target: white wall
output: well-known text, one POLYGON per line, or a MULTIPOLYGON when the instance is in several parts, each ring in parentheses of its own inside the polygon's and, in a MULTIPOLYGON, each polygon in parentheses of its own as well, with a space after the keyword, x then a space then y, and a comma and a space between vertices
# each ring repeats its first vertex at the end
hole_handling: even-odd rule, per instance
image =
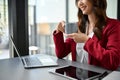
POLYGON ((107 13, 108 17, 109 17, 117 19, 117 0, 107 0, 107 13))

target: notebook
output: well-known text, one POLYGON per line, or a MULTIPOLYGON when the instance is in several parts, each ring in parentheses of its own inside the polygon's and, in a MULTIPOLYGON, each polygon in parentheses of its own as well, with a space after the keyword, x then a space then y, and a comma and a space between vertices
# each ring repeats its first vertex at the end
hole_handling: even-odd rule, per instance
POLYGON ((20 56, 19 52, 16 46, 12 37, 13 36, 8 36, 10 37, 10 41, 11 41, 16 52, 19 58, 22 62, 25 69, 38 68, 43 67, 47 67, 58 66, 58 65, 49 55, 41 54, 37 56, 30 55, 25 57, 24 55, 24 57, 20 56))

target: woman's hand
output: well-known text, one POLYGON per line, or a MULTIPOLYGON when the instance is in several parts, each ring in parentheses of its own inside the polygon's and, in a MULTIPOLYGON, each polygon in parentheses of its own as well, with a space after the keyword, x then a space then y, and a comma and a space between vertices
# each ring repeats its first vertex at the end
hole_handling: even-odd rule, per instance
POLYGON ((57 32, 61 32, 60 31, 64 33, 65 31, 64 26, 65 28, 65 23, 66 22, 62 21, 58 24, 56 31, 57 29, 57 32))
POLYGON ((81 32, 79 32, 77 33, 67 34, 67 38, 71 38, 77 43, 85 43, 89 38, 87 35, 81 32))

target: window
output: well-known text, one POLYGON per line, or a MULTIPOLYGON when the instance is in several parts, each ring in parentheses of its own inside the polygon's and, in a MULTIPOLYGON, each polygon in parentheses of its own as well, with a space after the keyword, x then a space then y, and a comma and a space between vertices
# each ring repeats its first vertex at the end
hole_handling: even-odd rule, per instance
MULTIPOLYGON (((59 22, 62 20, 67 21, 68 14, 66 14, 68 10, 65 9, 67 9, 66 0, 60 0, 62 1, 56 0, 37 0, 33 2, 32 0, 29 0, 29 41, 30 39, 29 44, 31 50, 31 47, 35 48, 36 46, 38 49, 38 53, 46 53, 52 55, 54 55, 55 50, 54 49, 54 45, 53 41, 52 36, 53 31, 55 30, 58 23, 59 22)), ((75 1, 70 0, 72 1, 71 3, 75 1)), ((71 14, 69 15, 74 15, 72 14, 71 14)), ((73 17, 72 19, 74 19, 73 17)))
POLYGON ((8 7, 7 0, 0 0, 0 59, 9 58, 10 57, 9 54, 9 44, 8 31, 8 7))

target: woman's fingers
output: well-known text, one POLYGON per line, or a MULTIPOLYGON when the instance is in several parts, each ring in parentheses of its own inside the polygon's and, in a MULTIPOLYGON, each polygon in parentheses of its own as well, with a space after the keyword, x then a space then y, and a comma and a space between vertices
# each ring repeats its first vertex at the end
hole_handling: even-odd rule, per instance
POLYGON ((78 43, 85 42, 87 41, 89 37, 85 34, 80 32, 81 33, 77 33, 67 34, 67 38, 71 38, 76 42, 80 42, 78 43))
POLYGON ((59 23, 57 27, 57 31, 58 30, 64 33, 65 32, 64 27, 64 22, 63 21, 59 23))
POLYGON ((67 38, 74 38, 76 33, 71 33, 73 34, 67 34, 67 36, 66 34, 67 38))

